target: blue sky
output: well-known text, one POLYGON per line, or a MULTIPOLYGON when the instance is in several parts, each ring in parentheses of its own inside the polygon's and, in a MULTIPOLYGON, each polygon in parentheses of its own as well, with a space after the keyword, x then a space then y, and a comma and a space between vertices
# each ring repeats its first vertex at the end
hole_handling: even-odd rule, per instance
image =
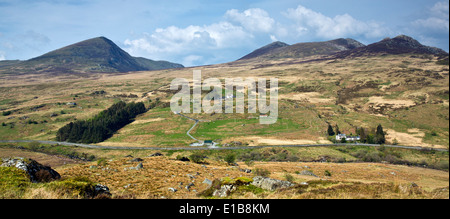
POLYGON ((424 44, 441 48, 449 52, 449 0, 259 0, 168 0, 162 1, 142 0, 0 0, 0 60, 26 60, 67 45, 98 36, 106 36, 132 55, 157 60, 166 60, 190 66, 213 64, 233 61, 260 47, 275 41, 281 41, 291 44, 302 42, 322 41, 340 38, 353 38, 365 44, 374 43, 386 37, 394 37, 401 34, 412 36, 424 44))

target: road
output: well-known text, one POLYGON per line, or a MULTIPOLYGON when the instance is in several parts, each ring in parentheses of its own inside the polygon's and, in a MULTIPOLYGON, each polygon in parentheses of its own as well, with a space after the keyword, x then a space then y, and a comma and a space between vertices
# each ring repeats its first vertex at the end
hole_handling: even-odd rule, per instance
MULTIPOLYGON (((0 140, 0 143, 26 143, 37 142, 41 144, 64 145, 62 146, 77 147, 97 149, 118 150, 227 150, 250 149, 255 149, 271 147, 322 147, 345 146, 359 146, 378 147, 381 145, 371 144, 333 144, 301 145, 274 145, 256 146, 234 147, 224 147, 220 148, 214 147, 215 148, 199 147, 124 147, 104 146, 84 144, 72 143, 67 142, 45 141, 23 140, 0 140)), ((436 151, 449 151, 446 149, 440 149, 417 147, 408 146, 390 145, 383 145, 386 147, 395 148, 399 148, 417 150, 426 150, 428 149, 436 151)))
POLYGON ((199 140, 195 138, 191 135, 190 134, 190 133, 200 121, 196 119, 191 118, 180 113, 177 113, 177 115, 187 118, 187 119, 195 121, 195 124, 188 130, 186 134, 191 138, 196 141, 200 141, 199 140))

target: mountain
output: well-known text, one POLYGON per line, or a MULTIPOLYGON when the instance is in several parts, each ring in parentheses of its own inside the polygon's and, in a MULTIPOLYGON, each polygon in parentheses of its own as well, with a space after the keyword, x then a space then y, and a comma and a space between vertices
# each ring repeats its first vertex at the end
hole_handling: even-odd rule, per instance
POLYGON ((163 61, 155 61, 143 58, 139 58, 133 57, 119 47, 110 40, 104 37, 98 37, 70 45, 29 60, 20 62, 13 64, 0 66, 0 72, 13 73, 83 73, 108 73, 153 70, 158 70, 172 68, 182 68, 182 65, 163 61))
POLYGON ((269 53, 273 51, 274 50, 285 47, 287 47, 290 45, 285 43, 278 41, 265 46, 260 48, 245 56, 239 59, 240 60, 250 59, 258 57, 269 53))
POLYGON ((338 52, 351 50, 357 48, 364 47, 365 45, 355 40, 347 38, 347 39, 340 38, 340 39, 322 42, 315 42, 301 43, 290 45, 280 42, 276 42, 268 45, 256 50, 240 59, 238 60, 246 60, 258 58, 263 60, 267 60, 289 58, 303 58, 318 55, 328 55, 333 54, 338 52))
POLYGON ((341 52, 335 55, 339 58, 365 56, 369 55, 392 54, 405 54, 409 53, 414 54, 427 54, 439 56, 448 56, 448 53, 441 49, 434 47, 427 46, 423 45, 419 42, 411 37, 403 35, 400 35, 394 38, 386 38, 378 42, 371 44, 367 46, 341 52))

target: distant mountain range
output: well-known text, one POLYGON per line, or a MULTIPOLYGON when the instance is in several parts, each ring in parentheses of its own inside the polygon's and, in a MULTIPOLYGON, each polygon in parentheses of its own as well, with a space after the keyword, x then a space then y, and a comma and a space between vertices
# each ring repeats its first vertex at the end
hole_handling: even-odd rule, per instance
MULTIPOLYGON (((110 40, 104 37, 98 37, 70 45, 35 58, 25 61, 12 60, 0 61, 0 74, 10 74, 14 75, 31 73, 44 74, 68 74, 91 73, 111 73, 169 69, 174 68, 183 68, 183 65, 164 61, 155 61, 144 58, 133 57, 119 47, 110 40)), ((379 55, 386 54, 428 54, 438 56, 446 62, 448 62, 448 53, 441 49, 427 46, 421 44, 416 40, 408 36, 401 35, 394 38, 387 38, 379 42, 374 43, 367 46, 353 39, 344 39, 342 38, 330 41, 301 43, 291 45, 281 42, 275 42, 260 48, 244 56, 237 61, 243 63, 254 60, 263 61, 277 60, 289 58, 294 59, 298 59, 316 56, 320 56, 325 59, 348 58, 379 55)))
POLYGON ((329 41, 321 42, 298 43, 298 44, 291 45, 281 42, 275 42, 260 48, 237 60, 242 62, 254 60, 266 61, 267 60, 273 60, 289 58, 303 58, 320 55, 329 57, 330 58, 340 58, 366 56, 386 54, 405 54, 409 53, 414 54, 429 54, 448 58, 448 53, 441 49, 422 45, 416 40, 408 36, 402 35, 393 38, 387 38, 379 42, 368 45, 367 46, 353 39, 338 39, 329 41))
POLYGON ((345 51, 365 46, 365 45, 355 40, 351 39, 338 39, 324 42, 316 42, 300 43, 292 45, 287 44, 282 42, 275 42, 256 50, 253 52, 243 57, 238 60, 244 60, 256 58, 273 60, 273 59, 296 58, 302 58, 317 55, 327 55, 343 51, 345 51))
POLYGON ((164 61, 155 61, 144 58, 139 58, 133 57, 119 47, 110 40, 104 37, 98 37, 70 45, 35 58, 25 61, 0 61, 0 73, 18 74, 33 73, 53 73, 57 74, 72 73, 109 73, 138 71, 167 69, 174 68, 183 68, 183 65, 164 61))

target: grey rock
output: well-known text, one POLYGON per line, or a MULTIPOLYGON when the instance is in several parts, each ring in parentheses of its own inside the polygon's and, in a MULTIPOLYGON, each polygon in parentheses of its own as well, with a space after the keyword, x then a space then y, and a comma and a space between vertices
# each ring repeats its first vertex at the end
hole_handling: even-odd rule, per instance
POLYGON ((177 189, 171 187, 171 188, 168 189, 169 191, 174 192, 174 193, 178 191, 177 189))
POLYGON ((190 183, 186 186, 184 187, 189 191, 192 186, 196 186, 195 185, 194 183, 190 183))
POLYGON ((38 182, 54 180, 59 179, 61 178, 60 174, 51 168, 43 165, 34 160, 20 157, 16 157, 18 158, 5 158, 1 159, 1 162, 0 167, 15 167, 26 172, 29 176, 31 181, 35 183, 38 182))
POLYGON ((273 191, 284 188, 288 188, 294 186, 294 184, 290 182, 274 179, 269 178, 260 176, 257 176, 253 178, 253 180, 252 185, 267 190, 273 191))
POLYGON ((228 196, 234 191, 236 190, 236 187, 233 185, 222 185, 220 189, 214 191, 213 194, 214 197, 224 198, 228 196))
POLYGON ((111 194, 109 188, 106 186, 101 184, 97 184, 94 189, 96 195, 104 195, 111 196, 111 194))
POLYGON ((203 183, 208 185, 211 186, 212 185, 212 181, 206 178, 203 182, 203 183))
POLYGON ((151 155, 147 156, 150 157, 157 157, 162 156, 164 155, 158 152, 156 153, 155 153, 151 155))
POLYGON ((141 162, 144 160, 140 158, 135 158, 129 161, 132 162, 141 162))
MULTIPOLYGON (((139 170, 143 169, 143 165, 144 164, 140 163, 135 167, 129 167, 128 170, 139 170)), ((124 170, 127 170, 127 168, 124 168, 124 170)))
POLYGON ((252 170, 250 169, 240 169, 241 172, 248 173, 252 173, 252 170))
POLYGON ((308 170, 305 170, 301 172, 300 171, 299 175, 304 175, 308 176, 319 177, 316 175, 312 172, 308 170))

